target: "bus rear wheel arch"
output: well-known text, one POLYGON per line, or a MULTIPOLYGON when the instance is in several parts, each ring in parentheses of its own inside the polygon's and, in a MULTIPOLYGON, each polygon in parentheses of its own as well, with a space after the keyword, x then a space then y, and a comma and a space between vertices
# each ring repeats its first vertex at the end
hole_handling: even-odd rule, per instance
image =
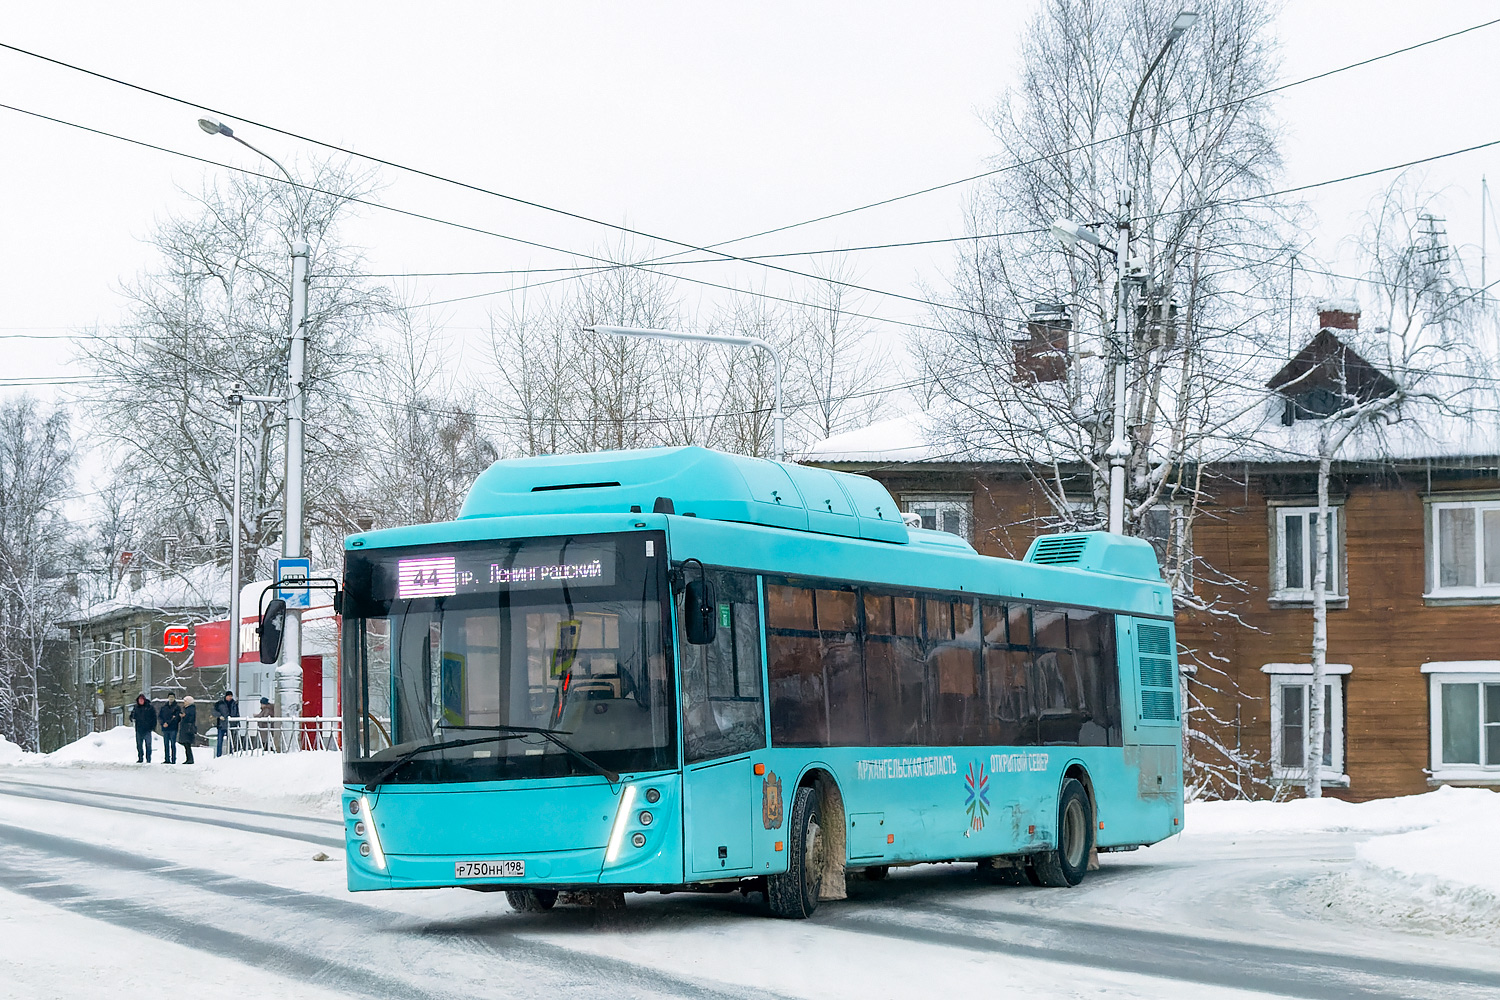
POLYGON ((1057 827, 1057 843, 1055 849, 1034 855, 1030 873, 1034 873, 1036 884, 1049 887, 1070 887, 1079 884, 1087 872, 1090 856, 1094 846, 1094 809, 1090 798, 1082 782, 1073 776, 1065 780, 1059 797, 1057 827))

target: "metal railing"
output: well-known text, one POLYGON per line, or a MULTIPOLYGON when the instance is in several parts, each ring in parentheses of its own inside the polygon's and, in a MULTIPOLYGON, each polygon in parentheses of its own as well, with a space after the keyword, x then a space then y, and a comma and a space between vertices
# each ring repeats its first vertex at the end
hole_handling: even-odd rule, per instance
MULTIPOLYGON (((342 719, 338 717, 270 717, 233 718, 226 726, 225 754, 252 755, 268 753, 283 753, 301 750, 340 750, 342 746, 342 719)), ((217 744, 217 731, 212 728, 205 734, 211 747, 217 744)))

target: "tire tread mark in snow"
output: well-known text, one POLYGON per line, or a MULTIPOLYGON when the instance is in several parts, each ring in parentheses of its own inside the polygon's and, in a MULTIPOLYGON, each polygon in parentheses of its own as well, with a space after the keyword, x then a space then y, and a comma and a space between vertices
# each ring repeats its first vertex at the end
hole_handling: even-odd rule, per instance
POLYGON ((60 788, 27 781, 0 779, 0 795, 10 788, 44 789, 64 792, 68 794, 95 796, 159 804, 170 804, 187 808, 200 809, 300 822, 341 826, 341 821, 318 816, 283 813, 210 803, 202 803, 77 787, 60 788))
MULTIPOLYGON (((0 824, 0 843, 7 842, 48 856, 74 858, 103 868, 170 877, 217 895, 293 908, 298 915, 313 912, 346 925, 354 921, 381 932, 429 932, 425 918, 245 879, 12 825, 0 824)), ((643 992, 670 994, 694 1000, 741 1000, 749 996, 771 996, 761 991, 711 986, 629 961, 593 955, 509 932, 466 933, 451 926, 433 932, 475 945, 519 963, 593 974, 599 983, 626 983, 643 992)), ((27 870, 21 880, 38 886, 36 891, 56 893, 59 900, 93 896, 89 891, 60 882, 55 875, 27 870)), ((0 871, 21 872, 6 853, 0 851, 0 871)), ((397 992, 376 995, 403 997, 416 994, 397 992)), ((191 947, 201 947, 190 939, 178 940, 191 947)), ((218 945, 204 944, 202 950, 212 950, 218 945)))
POLYGON ((1061 961, 1103 970, 1129 972, 1155 978, 1261 991, 1310 1000, 1347 1000, 1354 997, 1408 1000, 1412 981, 1493 989, 1500 988, 1500 973, 1343 956, 1252 944, 1243 944, 1130 928, 1117 928, 1051 918, 989 913, 956 905, 928 904, 912 911, 956 918, 969 927, 985 923, 1022 929, 1038 929, 1057 933, 1056 945, 1019 943, 946 928, 920 926, 865 916, 839 915, 826 922, 843 930, 979 951, 1020 955, 1051 962, 1061 961))
POLYGON ((69 885, 37 881, 42 874, 13 866, 8 861, 0 862, 0 888, 100 921, 213 954, 231 957, 271 972, 377 998, 401 997, 423 1000, 454 997, 459 994, 429 992, 408 981, 383 975, 366 968, 344 964, 196 920, 181 918, 158 907, 87 894, 69 885))
POLYGON ((141 816, 207 825, 222 829, 231 829, 309 843, 338 850, 344 850, 346 846, 345 839, 286 831, 228 819, 183 815, 164 811, 141 808, 128 808, 83 800, 82 796, 90 793, 65 792, 48 794, 43 791, 0 787, 0 795, 23 797, 120 812, 141 816))

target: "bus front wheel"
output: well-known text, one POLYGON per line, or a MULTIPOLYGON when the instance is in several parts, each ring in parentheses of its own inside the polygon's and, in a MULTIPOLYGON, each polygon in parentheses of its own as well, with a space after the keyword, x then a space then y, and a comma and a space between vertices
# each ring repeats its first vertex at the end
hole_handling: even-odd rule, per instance
POLYGON ((507 890, 506 895, 507 901, 513 910, 520 912, 543 912, 551 910, 556 904, 558 897, 558 891, 541 889, 528 890, 507 890))
POLYGON ((767 901, 770 911, 777 917, 799 919, 810 917, 818 905, 825 862, 826 845, 822 832, 819 798, 814 787, 804 786, 797 790, 790 816, 787 872, 767 878, 767 901))
POLYGON ((1034 870, 1039 884, 1048 887, 1068 887, 1078 885, 1085 875, 1093 842, 1093 815, 1087 792, 1078 780, 1070 779, 1064 783, 1059 801, 1056 849, 1034 856, 1034 870))

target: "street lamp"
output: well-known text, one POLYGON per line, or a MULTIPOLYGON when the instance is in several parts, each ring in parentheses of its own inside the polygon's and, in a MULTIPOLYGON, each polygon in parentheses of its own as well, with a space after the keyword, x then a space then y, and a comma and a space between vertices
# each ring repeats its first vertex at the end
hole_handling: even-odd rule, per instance
MULTIPOLYGON (((1115 326, 1116 349, 1112 358, 1114 395, 1112 439, 1105 453, 1110 460, 1109 531, 1120 534, 1124 529, 1125 468, 1131 449, 1126 439, 1126 406, 1127 358, 1129 350, 1129 301, 1127 280, 1130 263, 1131 229, 1131 208, 1134 198, 1136 179, 1130 148, 1136 114, 1147 84, 1174 42, 1199 19, 1197 12, 1184 10, 1177 15, 1160 49, 1140 80, 1127 114, 1127 128, 1123 134, 1124 172, 1129 181, 1120 196, 1116 238, 1113 249, 1117 276, 1117 308, 1115 326)), ((1059 218, 1052 225, 1051 232, 1070 250, 1081 240, 1100 246, 1099 236, 1079 224, 1059 218)))
POLYGON ((773 422, 773 450, 777 461, 786 461, 784 438, 784 416, 782 408, 782 364, 779 355, 773 346, 763 339, 751 336, 703 334, 666 330, 595 325, 584 329, 598 334, 656 339, 694 341, 726 344, 765 350, 772 360, 774 373, 773 422))
MULTIPOLYGON (((283 555, 287 559, 302 557, 304 490, 305 407, 304 380, 307 334, 307 296, 310 247, 306 241, 304 205, 299 194, 293 198, 296 209, 296 233, 291 248, 292 277, 289 357, 288 361, 285 514, 283 529, 283 555)), ((278 669, 278 690, 284 692, 294 681, 300 685, 302 639, 300 625, 301 608, 289 608, 285 623, 283 663, 278 669)), ((277 166, 296 193, 301 186, 279 161, 235 134, 228 125, 214 118, 206 117, 198 120, 199 127, 207 134, 227 136, 277 166)), ((285 715, 293 706, 283 704, 280 709, 285 715)))

